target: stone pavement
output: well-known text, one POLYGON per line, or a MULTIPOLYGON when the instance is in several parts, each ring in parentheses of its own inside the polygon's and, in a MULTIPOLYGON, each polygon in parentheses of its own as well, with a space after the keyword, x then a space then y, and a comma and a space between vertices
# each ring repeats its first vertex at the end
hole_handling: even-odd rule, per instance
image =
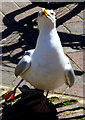
MULTIPOLYGON (((13 83, 13 81, 15 78, 14 72, 15 68, 16 65, 23 55, 26 50, 35 48, 37 37, 39 33, 39 32, 37 28, 37 23, 36 21, 37 17, 37 13, 41 8, 29 2, 2 2, 1 5, 2 3, 0 10, 0 48, 1 52, 0 53, 0 57, 2 57, 2 65, 0 65, 0 77, 1 75, 0 84, 3 86, 7 86, 11 87, 15 85, 16 85, 19 80, 19 79, 13 83)), ((84 25, 84 22, 85 18, 83 14, 84 12, 84 3, 74 3, 66 5, 66 6, 55 9, 57 22, 55 23, 57 24, 56 26, 59 36, 60 36, 64 51, 69 56, 72 63, 72 65, 76 75, 76 80, 75 84, 71 88, 66 91, 66 94, 69 95, 78 97, 82 98, 85 97, 84 94, 84 88, 85 84, 84 77, 85 74, 83 73, 85 66, 84 62, 85 62, 84 56, 85 52, 85 34, 83 29, 84 25)), ((55 90, 56 93, 62 93, 66 87, 65 85, 55 90)), ((23 84, 27 84, 25 81, 23 84)))

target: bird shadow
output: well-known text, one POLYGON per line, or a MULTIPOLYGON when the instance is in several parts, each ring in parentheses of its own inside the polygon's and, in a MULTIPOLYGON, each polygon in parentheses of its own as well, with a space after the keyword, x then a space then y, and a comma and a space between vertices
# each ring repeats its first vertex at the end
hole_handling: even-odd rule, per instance
POLYGON ((51 104, 52 105, 48 107, 47 103, 46 102, 42 108, 41 105, 42 107, 42 103, 45 98, 45 96, 43 94, 44 91, 43 90, 33 89, 27 88, 29 87, 25 85, 19 88, 21 92, 21 94, 18 94, 15 98, 15 99, 19 99, 12 105, 6 105, 5 103, 1 103, 5 106, 4 107, 2 111, 2 120, 14 120, 14 119, 18 120, 23 118, 24 119, 30 118, 31 119, 35 119, 42 120, 47 118, 49 120, 53 119, 54 120, 57 118, 56 115, 53 115, 57 112, 56 111, 53 107, 55 107, 51 104), (43 112, 42 110, 43 108, 43 112), (44 112, 45 111, 47 112, 44 112))
MULTIPOLYGON (((48 98, 47 101, 44 105, 43 103, 43 107, 41 107, 43 102, 45 98, 44 94, 43 96, 44 91, 42 90, 34 89, 30 89, 28 86, 24 85, 23 86, 18 89, 22 92, 21 93, 15 96, 15 100, 17 100, 12 104, 10 105, 9 103, 8 105, 4 103, 4 104, 2 102, 2 106, 3 104, 4 106, 2 112, 2 120, 14 120, 14 119, 18 120, 23 118, 23 119, 27 118, 43 120, 43 119, 54 120, 68 120, 72 119, 71 120, 83 118, 85 117, 84 115, 80 115, 80 116, 78 115, 73 117, 73 116, 65 118, 62 115, 62 118, 59 118, 60 114, 65 113, 63 112, 67 112, 71 113, 72 111, 85 110, 85 108, 80 106, 77 107, 77 104, 76 107, 71 108, 69 107, 68 109, 69 104, 67 104, 68 100, 62 100, 62 102, 58 102, 57 101, 55 98, 55 103, 54 105, 51 101, 50 103, 48 98), (67 105, 67 109, 63 110, 65 109, 62 109, 64 106, 66 107, 67 105), (62 110, 58 111, 60 110, 57 111, 57 108, 58 110, 60 107, 62 110), (43 110, 43 111, 40 110, 44 109, 43 110)), ((74 99, 70 99, 71 105, 76 104, 78 101, 74 99), (74 102, 73 104, 71 103, 74 102)), ((59 98, 57 98, 58 100, 59 101, 59 98)), ((51 100, 53 98, 52 96, 51 100)), ((11 104, 11 101, 10 102, 11 104)))

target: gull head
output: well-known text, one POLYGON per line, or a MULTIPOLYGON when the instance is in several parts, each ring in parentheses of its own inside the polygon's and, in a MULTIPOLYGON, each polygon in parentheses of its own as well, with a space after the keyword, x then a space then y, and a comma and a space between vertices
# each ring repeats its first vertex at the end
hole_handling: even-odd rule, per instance
POLYGON ((56 26, 55 12, 52 10, 48 10, 47 8, 47 10, 44 8, 43 8, 39 11, 38 16, 38 24, 39 28, 48 27, 48 28, 51 27, 51 28, 56 26))

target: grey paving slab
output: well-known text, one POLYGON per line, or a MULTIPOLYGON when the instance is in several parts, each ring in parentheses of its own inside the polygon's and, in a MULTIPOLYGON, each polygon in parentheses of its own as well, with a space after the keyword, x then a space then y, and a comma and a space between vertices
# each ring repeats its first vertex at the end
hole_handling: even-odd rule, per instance
POLYGON ((72 23, 83 22, 83 18, 82 20, 79 16, 75 16, 73 17, 69 20, 68 20, 63 24, 68 24, 72 23))
POLYGON ((75 49, 70 48, 72 47, 63 47, 63 49, 66 55, 66 53, 72 53, 80 51, 81 50, 75 49))
POLYGON ((0 11, 0 27, 3 23, 3 17, 0 11))
POLYGON ((2 69, 0 64, 0 67, 2 71, 13 72, 15 71, 16 64, 8 63, 2 63, 2 69))
MULTIPOLYGON (((21 37, 18 32, 14 31, 16 32, 13 32, 8 35, 7 36, 6 38, 1 40, 0 43, 2 43, 3 46, 7 46, 5 45, 9 46, 18 42, 21 37)), ((10 31, 11 31, 11 30, 10 29, 10 31)))
MULTIPOLYGON (((1 25, 0 28, 0 33, 1 35, 3 31, 4 33, 5 28, 6 29, 8 28, 4 25, 1 25)), ((1 37, 1 39, 2 39, 2 38, 1 37)))
POLYGON ((69 10, 71 10, 77 7, 79 5, 76 3, 72 3, 74 4, 70 4, 65 7, 69 8, 69 10))
POLYGON ((64 25, 61 25, 57 27, 57 30, 58 32, 69 33, 69 32, 64 25))
POLYGON ((33 3, 31 7, 33 7, 25 12, 25 13, 27 17, 31 15, 40 11, 41 9, 41 7, 36 6, 36 8, 34 4, 33 3))
MULTIPOLYGON (((55 89, 54 92, 62 94, 64 94, 64 93, 70 96, 84 97, 84 92, 83 94, 84 87, 83 82, 82 84, 80 80, 80 83, 76 82, 75 83, 72 87, 67 90, 66 91, 66 86, 64 85, 60 87, 55 89)), ((80 79, 81 79, 81 78, 80 77, 80 79)))
POLYGON ((2 10, 5 15, 14 11, 18 9, 18 7, 13 3, 15 2, 3 2, 2 5, 2 10))
POLYGON ((15 1, 15 2, 18 6, 18 7, 22 8, 32 4, 32 3, 28 1, 29 2, 19 2, 15 1))
POLYGON ((80 18, 84 20, 84 11, 82 10, 78 15, 80 18))
POLYGON ((15 22, 15 17, 18 13, 17 9, 18 11, 18 7, 13 3, 15 2, 5 2, 3 3, 2 4, 2 10, 4 15, 6 15, 4 21, 5 23, 5 19, 7 19, 11 22, 9 23, 15 22), (10 13, 11 13, 11 14, 10 15, 10 13))
POLYGON ((72 57, 73 62, 74 60, 76 64, 83 70, 84 70, 83 65, 84 64, 83 61, 84 61, 83 56, 83 51, 77 51, 79 52, 69 53, 68 54, 68 55, 71 59, 72 57))
POLYGON ((83 22, 77 22, 79 23, 74 23, 66 24, 66 27, 69 28, 72 34, 80 35, 83 34, 83 22))
POLYGON ((25 19, 26 15, 23 13, 19 13, 21 14, 16 15, 14 19, 15 19, 16 22, 18 22, 23 19, 25 19))
MULTIPOLYGON (((74 7, 70 9, 66 6, 65 8, 66 8, 68 12, 67 11, 66 15, 64 11, 62 8, 63 11, 60 12, 61 15, 60 16, 60 18, 58 19, 60 22, 60 24, 62 24, 66 22, 67 21, 71 20, 72 21, 74 19, 78 21, 79 21, 79 17, 77 20, 76 18, 80 16, 77 15, 84 9, 84 5, 81 3, 82 4, 78 3, 76 3, 78 4, 74 7), (63 15, 62 17, 63 14, 61 14, 63 12, 64 12, 64 17, 63 15), (76 16, 77 17, 75 17, 75 16, 76 16)), ((80 17, 81 21, 83 21, 82 17, 81 19, 80 17)), ((70 6, 69 4, 68 6, 70 6)), ((74 22, 75 22, 75 21, 74 20, 74 22)), ((67 26, 67 28, 68 28, 68 27, 67 26)))
POLYGON ((59 19, 64 16, 70 12, 70 10, 65 7, 60 7, 62 8, 57 8, 59 9, 55 10, 56 15, 56 19, 59 19))
MULTIPOLYGON (((13 85, 13 81, 15 78, 14 72, 6 71, 7 70, 3 71, 2 72, 2 80, 0 80, 0 84, 5 85, 5 86, 8 85, 12 86, 13 85)), ((1 71, 0 70, 0 72, 1 72, 1 71)))
MULTIPOLYGON (((26 3, 20 2, 20 5, 19 3, 15 3, 18 8, 17 14, 18 13, 20 12, 20 14, 18 14, 15 16, 15 20, 18 21, 22 18, 23 20, 26 16, 27 17, 32 14, 36 12, 37 12, 37 7, 35 7, 35 5, 29 2, 24 2, 26 3)), ((39 10, 38 9, 38 11, 39 11, 39 10)))

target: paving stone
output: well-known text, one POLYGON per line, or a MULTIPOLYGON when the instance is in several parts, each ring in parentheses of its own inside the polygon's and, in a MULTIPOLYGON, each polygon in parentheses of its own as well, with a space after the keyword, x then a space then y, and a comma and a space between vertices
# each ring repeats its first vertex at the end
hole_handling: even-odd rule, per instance
POLYGON ((5 49, 4 48, 5 53, 3 53, 3 47, 2 49, 2 54, 0 54, 0 55, 2 58, 2 63, 9 63, 7 62, 11 61, 12 57, 10 53, 11 52, 9 52, 5 49))
POLYGON ((83 52, 82 51, 80 52, 68 53, 68 57, 69 55, 75 63, 83 70, 84 70, 83 65, 84 61, 83 60, 83 52))
POLYGON ((85 71, 85 50, 83 50, 83 67, 85 71))
MULTIPOLYGON (((14 53, 9 52, 5 53, 3 56, 2 54, 2 59, 3 61, 1 62, 5 64, 10 62, 16 64, 17 64, 22 56, 22 54, 18 53, 16 54, 13 52, 14 53)), ((24 54, 24 53, 23 52, 23 54, 24 54)))
POLYGON ((13 2, 13 0, 8 0, 10 1, 6 0, 2 0, 2 3, 7 2, 13 2))
POLYGON ((74 85, 70 88, 66 90, 66 85, 60 86, 62 87, 57 88, 54 90, 56 93, 60 93, 63 94, 64 93, 71 96, 71 95, 83 97, 84 96, 83 91, 83 82, 82 84, 81 80, 82 82, 81 77, 79 81, 74 83, 74 85), (79 82, 80 80, 80 84, 79 82), (79 89, 78 90, 78 88, 79 88, 79 89))
POLYGON ((21 37, 18 32, 14 32, 16 33, 12 33, 9 35, 7 35, 6 39, 2 39, 2 41, 0 41, 0 44, 1 42, 3 46, 9 46, 18 42, 21 37))
POLYGON ((9 13, 13 12, 19 8, 13 3, 15 2, 3 2, 2 5, 2 10, 5 15, 7 15, 9 13))
POLYGON ((64 24, 74 23, 79 22, 83 22, 83 21, 80 17, 76 16, 72 17, 69 21, 68 19, 64 24))
POLYGON ((21 52, 22 52, 24 51, 20 48, 16 48, 18 49, 13 50, 11 54, 12 54, 12 56, 19 54, 21 52))
POLYGON ((59 19, 64 16, 68 13, 71 12, 65 7, 60 7, 62 8, 57 8, 59 9, 55 10, 56 15, 56 19, 59 19))
MULTIPOLYGON (((2 71, 2 81, 1 79, 0 84, 9 85, 13 85, 13 81, 16 77, 15 78, 14 72, 4 71, 2 71)), ((1 72, 1 71, 0 70, 0 72, 1 72)))
POLYGON ((75 49, 70 48, 72 47, 63 47, 64 52, 67 53, 77 52, 81 50, 75 49))
MULTIPOLYGON (((22 19, 25 19, 25 17, 30 15, 30 11, 31 8, 32 10, 35 6, 30 2, 28 2, 22 3, 24 2, 22 2, 16 3, 16 6, 18 6, 19 10, 17 10, 21 12, 15 16, 15 20, 18 21, 22 19), (26 11, 28 11, 29 9, 29 12, 26 11), (19 3, 20 3, 20 4, 19 5, 19 3)), ((34 11, 36 11, 34 10, 32 11, 31 12, 32 13, 34 11)))
POLYGON ((2 44, 4 48, 5 47, 8 50, 6 52, 12 50, 13 48, 15 49, 15 47, 13 47, 13 45, 17 45, 17 43, 18 43, 21 36, 19 36, 19 34, 16 34, 16 33, 15 34, 11 34, 8 37, 6 37, 7 38, 0 41, 0 44, 2 44), (9 46, 10 46, 10 49, 9 46), (12 46, 12 47, 11 47, 12 46))
POLYGON ((32 4, 30 1, 26 2, 22 1, 24 2, 18 2, 15 0, 14 0, 19 7, 22 8, 32 4))
POLYGON ((75 83, 67 92, 66 90, 66 94, 77 96, 79 96, 84 97, 83 90, 83 84, 75 82, 75 83), (78 90, 78 88, 79 88, 79 89, 78 90))
POLYGON ((66 106, 58 108, 56 109, 58 110, 60 114, 59 113, 59 118, 69 118, 75 116, 75 117, 78 116, 84 115, 84 109, 81 107, 80 106, 77 102, 76 104, 66 106), (80 108, 80 109, 79 110, 79 108, 80 108))
POLYGON ((61 25, 57 27, 57 31, 60 32, 69 33, 69 31, 62 25, 61 25))
POLYGON ((82 18, 84 21, 84 11, 83 10, 77 15, 81 17, 79 18, 82 18))
MULTIPOLYGON (((83 22, 84 20, 84 14, 83 16, 85 6, 84 5, 83 3, 77 3, 76 6, 76 8, 74 8, 74 13, 76 13, 76 16, 79 16, 83 22)), ((70 4, 68 7, 71 11, 72 7, 70 7, 70 4)))
MULTIPOLYGON (((18 2, 18 12, 17 10, 18 13, 15 17, 15 19, 17 22, 22 19, 25 19, 26 15, 28 17, 30 15, 37 12, 42 8, 38 7, 35 7, 35 5, 29 2, 27 4, 28 6, 25 5, 22 9, 21 6, 20 7, 18 2)), ((16 2, 16 4, 17 4, 17 3, 16 2)))
POLYGON ((83 11, 83 18, 85 24, 85 8, 83 11))
POLYGON ((66 27, 69 28, 72 34, 80 35, 83 34, 83 22, 76 22, 78 23, 74 23, 66 24, 66 27))
POLYGON ((23 19, 25 19, 26 15, 23 13, 21 13, 15 16, 15 21, 18 22, 23 19))
MULTIPOLYGON (((59 117, 59 118, 64 119, 68 119, 72 120, 74 118, 75 120, 79 120, 75 117, 79 116, 80 116, 80 118, 80 120, 83 120, 83 118, 81 118, 81 116, 84 116, 83 112, 84 114, 84 110, 76 110, 74 111, 66 111, 62 113, 61 114, 59 117)), ((79 118, 79 117, 78 117, 78 118, 79 118)))
POLYGON ((21 41, 19 44, 19 40, 18 40, 20 36, 17 34, 15 35, 11 35, 7 38, 5 39, 7 40, 2 40, 2 45, 4 46, 2 48, 3 52, 2 50, 3 54, 2 55, 3 63, 10 62, 14 62, 12 63, 17 62, 18 62, 17 59, 18 61, 18 56, 19 58, 22 54, 23 53, 24 55, 23 50, 23 49, 19 47, 22 47, 21 41), (17 46, 17 50, 16 48, 17 46))
POLYGON ((4 71, 13 72, 15 71, 16 64, 8 63, 2 63, 2 68, 0 64, 0 70, 4 71))
MULTIPOLYGON (((78 107, 82 108, 83 106, 83 101, 82 99, 82 104, 78 103, 80 102, 74 104, 62 107, 57 108, 58 111, 61 112, 70 111, 74 111, 79 110, 77 109, 78 107), (75 109, 76 107, 76 110, 75 109)), ((73 100, 71 99, 69 98, 69 100, 73 100)), ((59 102, 63 102, 63 100, 61 101, 59 102)), ((65 102, 66 100, 67 99, 64 100, 65 102)), ((80 110, 83 111, 83 110, 84 109, 80 110)), ((73 99, 76 100, 78 99, 73 99)), ((78 112, 79 111, 77 111, 77 112, 78 112)), ((74 113, 75 113, 76 112, 74 112, 74 113)))
POLYGON ((10 20, 11 24, 13 22, 15 22, 14 17, 19 13, 17 11, 18 7, 12 2, 4 2, 6 3, 2 3, 2 10, 5 15, 6 15, 4 19, 4 21, 6 17, 8 20, 10 20))
POLYGON ((68 10, 71 10, 77 7, 79 5, 77 3, 73 3, 66 6, 66 7, 70 9, 68 10))
MULTIPOLYGON (((29 16, 40 11, 41 9, 41 7, 35 7, 31 9, 30 9, 25 12, 27 16, 29 16)), ((37 17, 37 16, 36 15, 36 17, 37 17)))
MULTIPOLYGON (((4 30, 8 29, 7 28, 5 25, 1 25, 0 28, 0 34, 3 34, 4 30)), ((2 41, 2 36, 1 39, 2 41)))
POLYGON ((0 11, 0 27, 3 23, 3 17, 0 11))
POLYGON ((57 110, 58 113, 61 113, 57 115, 60 115, 58 117, 63 119, 64 118, 68 118, 69 119, 73 117, 74 116, 75 117, 80 115, 81 116, 85 115, 84 114, 84 110, 83 103, 85 99, 84 99, 81 97, 80 97, 73 95, 69 95, 65 94, 63 95, 56 92, 55 94, 51 93, 49 93, 48 98, 59 98, 57 99, 52 102, 55 106, 57 110), (67 106, 64 105, 59 106, 61 105, 60 104, 68 100, 77 100, 77 102, 73 104, 69 105, 65 105, 67 106))
POLYGON ((2 2, 0 0, 0 11, 2 8, 2 2))
POLYGON ((5 28, 7 24, 8 26, 10 23, 10 21, 8 20, 3 13, 4 12, 0 12, 0 26, 3 26, 4 24, 5 28), (4 17, 6 18, 4 19, 3 20, 4 17))

